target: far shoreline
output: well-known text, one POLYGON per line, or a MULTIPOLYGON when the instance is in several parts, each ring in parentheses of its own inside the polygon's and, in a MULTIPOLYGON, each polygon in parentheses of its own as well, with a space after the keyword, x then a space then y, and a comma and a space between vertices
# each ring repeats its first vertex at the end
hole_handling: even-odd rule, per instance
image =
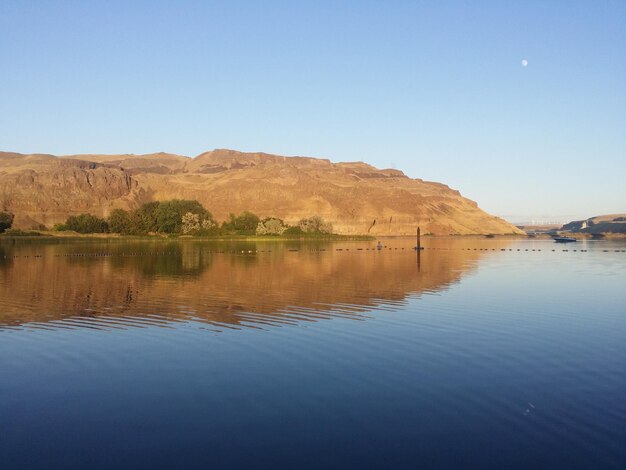
MULTIPOLYGON (((102 240, 137 241, 157 241, 172 242, 176 241, 235 242, 259 242, 316 241, 366 241, 404 239, 415 239, 416 235, 355 235, 333 234, 298 235, 289 236, 277 235, 272 236, 262 235, 235 235, 201 236, 161 234, 135 235, 123 235, 116 233, 95 233, 83 234, 71 231, 41 231, 33 230, 21 231, 17 233, 7 232, 0 234, 0 240, 102 240)), ((439 235, 427 234, 421 235, 421 239, 532 239, 545 240, 552 239, 554 235, 544 234, 529 235, 523 234, 461 234, 439 235)), ((607 233, 598 238, 586 233, 573 233, 568 235, 579 240, 626 239, 626 234, 618 233, 607 233)))
POLYGON ((203 241, 220 242, 243 241, 337 241, 373 241, 376 237, 364 235, 321 234, 284 236, 250 235, 227 235, 205 236, 159 234, 137 235, 123 235, 116 233, 93 233, 83 234, 71 231, 42 231, 30 230, 17 233, 6 232, 0 235, 0 240, 4 239, 71 240, 101 240, 156 241, 203 241))

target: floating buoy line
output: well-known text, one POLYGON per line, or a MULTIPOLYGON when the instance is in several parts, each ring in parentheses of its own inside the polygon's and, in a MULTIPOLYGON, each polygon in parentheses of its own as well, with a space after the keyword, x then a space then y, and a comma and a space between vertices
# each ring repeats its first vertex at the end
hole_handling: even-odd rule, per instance
MULTIPOLYGON (((137 251, 135 252, 116 253, 106 252, 88 252, 57 254, 52 256, 56 258, 108 258, 115 257, 128 258, 144 256, 164 256, 181 255, 181 252, 167 251, 137 251)), ((380 248, 376 247, 368 248, 342 248, 328 249, 324 248, 314 249, 303 249, 289 248, 284 251, 288 252, 305 252, 309 253, 334 252, 368 251, 373 252, 400 251, 407 250, 412 251, 411 248, 401 247, 393 247, 385 245, 380 248)), ((421 251, 468 251, 533 252, 542 252, 541 248, 452 248, 430 247, 421 247, 421 251)), ((229 254, 246 255, 277 252, 277 250, 203 250, 201 254, 229 254)), ((42 259, 46 257, 42 254, 29 255, 4 255, 2 259, 42 259)), ((545 249, 544 252, 578 252, 585 253, 590 250, 585 249, 577 249, 573 250, 567 249, 545 249)), ((626 249, 601 249, 603 253, 613 252, 616 253, 626 253, 626 249)))

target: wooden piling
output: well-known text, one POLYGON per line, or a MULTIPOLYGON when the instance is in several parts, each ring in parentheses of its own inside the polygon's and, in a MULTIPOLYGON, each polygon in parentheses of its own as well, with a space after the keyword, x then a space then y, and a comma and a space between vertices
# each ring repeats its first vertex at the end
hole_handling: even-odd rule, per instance
POLYGON ((417 251, 417 264, 418 272, 421 272, 421 251, 419 248, 417 251))
POLYGON ((419 226, 417 227, 416 238, 416 248, 418 251, 421 250, 421 231, 419 226))

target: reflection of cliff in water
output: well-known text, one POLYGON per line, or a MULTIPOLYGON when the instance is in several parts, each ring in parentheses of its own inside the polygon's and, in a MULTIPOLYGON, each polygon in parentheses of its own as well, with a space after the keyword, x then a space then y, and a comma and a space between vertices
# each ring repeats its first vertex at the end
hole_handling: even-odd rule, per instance
POLYGON ((18 256, 0 272, 0 328, 30 323, 32 327, 61 326, 92 327, 140 326, 149 323, 194 320, 210 323, 218 327, 231 327, 294 322, 341 316, 362 316, 368 309, 404 302, 408 295, 439 291, 460 280, 463 274, 471 270, 482 253, 456 250, 447 252, 425 252, 421 254, 419 268, 414 251, 382 251, 366 250, 336 251, 332 245, 322 252, 320 246, 308 246, 295 253, 282 245, 257 253, 247 253, 259 246, 222 246, 223 254, 208 244, 176 243, 155 245, 138 243, 85 247, 85 254, 77 254, 75 246, 45 246, 36 259, 29 255, 28 248, 12 252, 18 256))

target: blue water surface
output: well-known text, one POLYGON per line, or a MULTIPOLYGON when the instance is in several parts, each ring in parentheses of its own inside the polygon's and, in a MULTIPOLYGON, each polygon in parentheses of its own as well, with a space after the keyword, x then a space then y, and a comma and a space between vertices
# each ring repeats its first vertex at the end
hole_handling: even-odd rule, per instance
POLYGON ((145 242, 20 243, 0 247, 0 450, 3 468, 184 468, 626 468, 626 243, 619 241, 588 241, 562 247, 549 240, 505 239, 426 239, 418 260, 411 240, 388 239, 383 250, 375 250, 376 242, 219 245, 192 241, 164 244, 145 242))

